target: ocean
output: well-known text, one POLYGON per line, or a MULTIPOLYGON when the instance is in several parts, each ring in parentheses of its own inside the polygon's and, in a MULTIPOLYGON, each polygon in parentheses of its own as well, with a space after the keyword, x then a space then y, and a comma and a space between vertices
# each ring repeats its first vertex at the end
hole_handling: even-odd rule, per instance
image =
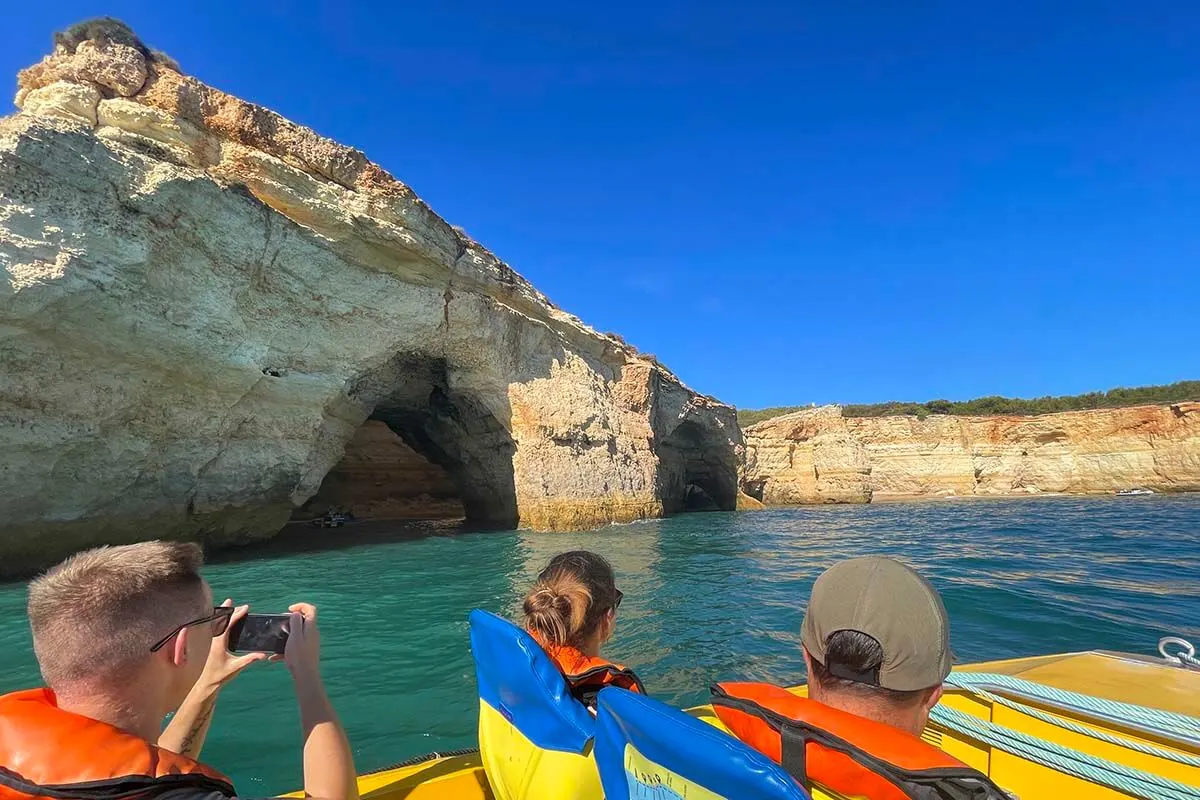
MULTIPOLYGON (((740 679, 795 683, 804 679, 798 632, 809 590, 819 572, 842 557, 883 553, 901 558, 928 576, 942 593, 951 618, 952 646, 962 662, 1095 648, 1153 654, 1159 637, 1178 634, 1200 645, 1200 495, 1119 498, 976 499, 687 515, 575 534, 461 533, 455 526, 373 523, 331 530, 299 527, 272 544, 220 556, 205 570, 218 600, 228 596, 265 614, 302 600, 318 604, 324 673, 336 710, 347 727, 360 773, 430 751, 473 746, 477 704, 466 617, 476 606, 513 617, 535 575, 555 553, 576 548, 592 549, 610 559, 625 597, 606 655, 636 669, 653 696, 681 706, 702 703, 715 680, 740 679)), ((298 789, 302 784, 299 721, 290 681, 282 664, 255 664, 223 691, 202 759, 233 777, 242 795, 259 796, 298 789)), ((28 688, 39 682, 24 611, 24 584, 0 585, 0 691, 28 688)))

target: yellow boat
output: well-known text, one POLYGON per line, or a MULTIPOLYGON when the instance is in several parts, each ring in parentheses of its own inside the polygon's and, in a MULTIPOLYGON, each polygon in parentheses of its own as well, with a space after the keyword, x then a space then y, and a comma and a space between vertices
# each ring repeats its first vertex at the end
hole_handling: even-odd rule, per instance
MULTIPOLYGON (((1200 796, 1200 670, 1184 662, 1119 653, 1092 651, 980 663, 956 668, 923 738, 983 773, 1020 800, 1079 798, 1095 800, 1200 796), (1118 704, 1132 704, 1175 725, 1164 729, 1124 715, 1132 709, 1118 704), (1126 779, 1125 770, 1145 777, 1141 783, 1126 779), (1060 759, 1066 770, 1046 764, 1060 759), (1082 705, 1080 695, 1091 701, 1082 705)), ((359 789, 363 800, 493 800, 478 752, 444 755, 432 754, 411 763, 360 776, 359 789)), ((716 727, 722 727, 709 705, 688 710, 716 727)), ((841 800, 840 796, 812 786, 813 798, 841 800)), ((791 690, 804 695, 807 687, 797 686, 791 690)))

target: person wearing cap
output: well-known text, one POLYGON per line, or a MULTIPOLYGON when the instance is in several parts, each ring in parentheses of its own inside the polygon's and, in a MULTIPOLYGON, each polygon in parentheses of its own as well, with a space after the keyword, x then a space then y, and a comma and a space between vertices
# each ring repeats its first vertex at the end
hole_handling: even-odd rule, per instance
POLYGON ((949 619, 939 594, 925 578, 899 561, 882 557, 860 557, 841 562, 830 568, 815 581, 802 626, 801 642, 809 680, 809 697, 821 703, 919 736, 924 729, 931 711, 942 696, 942 684, 952 668, 953 656, 949 643, 949 619))
POLYGON ((719 720, 734 736, 775 760, 805 788, 822 787, 839 796, 884 800, 935 799, 1007 800, 1009 795, 985 775, 920 739, 933 707, 938 703, 954 657, 949 645, 949 622, 943 602, 930 583, 911 568, 890 558, 864 556, 835 564, 816 579, 801 628, 801 645, 809 677, 808 698, 766 683, 721 683, 712 688, 712 706, 719 720))

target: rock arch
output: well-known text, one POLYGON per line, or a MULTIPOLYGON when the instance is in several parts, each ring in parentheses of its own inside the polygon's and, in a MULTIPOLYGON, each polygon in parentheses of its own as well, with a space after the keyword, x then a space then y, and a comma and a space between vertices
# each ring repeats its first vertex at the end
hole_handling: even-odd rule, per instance
MULTIPOLYGON (((424 474, 444 477, 453 488, 468 526, 509 530, 517 526, 518 517, 513 458, 516 446, 509 432, 508 408, 493 409, 479 394, 462 387, 452 386, 445 360, 416 354, 399 356, 357 384, 350 395, 370 409, 365 425, 382 424, 430 465, 424 474)), ((432 509, 437 512, 444 510, 444 503, 432 509)))

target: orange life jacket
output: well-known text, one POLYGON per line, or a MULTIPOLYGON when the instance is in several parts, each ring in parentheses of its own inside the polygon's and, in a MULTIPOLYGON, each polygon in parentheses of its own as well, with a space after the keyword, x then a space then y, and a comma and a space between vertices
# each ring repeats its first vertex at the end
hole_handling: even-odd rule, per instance
POLYGON ((760 683, 725 683, 712 687, 713 707, 721 721, 739 739, 776 761, 807 789, 814 783, 842 795, 880 800, 1005 800, 1009 797, 986 776, 909 733, 795 695, 782 688, 760 683))
POLYGON ((46 688, 13 693, 0 697, 0 800, 28 800, 32 798, 95 798, 99 800, 148 800, 164 791, 187 788, 234 795, 234 789, 227 777, 187 757, 165 750, 113 726, 59 709, 54 694, 46 688))
POLYGON ((532 636, 553 660, 563 674, 571 690, 572 695, 589 707, 595 707, 595 699, 600 690, 610 685, 640 693, 646 694, 643 684, 633 671, 620 664, 595 657, 590 657, 573 647, 548 645, 538 633, 530 632, 532 636))

